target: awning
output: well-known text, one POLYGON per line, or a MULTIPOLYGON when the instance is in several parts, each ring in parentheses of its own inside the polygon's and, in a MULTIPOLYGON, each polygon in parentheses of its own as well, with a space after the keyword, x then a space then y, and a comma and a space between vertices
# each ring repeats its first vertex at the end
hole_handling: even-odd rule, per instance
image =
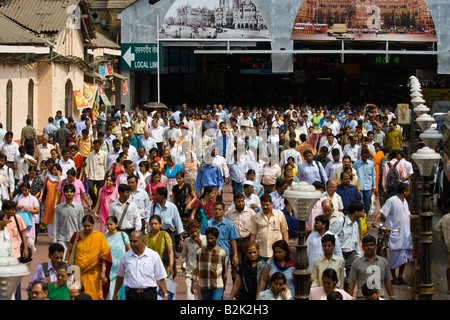
POLYGON ((91 70, 87 70, 85 71, 85 75, 86 75, 95 79, 103 82, 106 81, 107 81, 107 79, 99 74, 99 73, 96 72, 91 70))
POLYGON ((113 72, 112 72, 111 76, 112 74, 112 76, 122 80, 124 81, 128 79, 128 77, 126 77, 120 74, 113 72))

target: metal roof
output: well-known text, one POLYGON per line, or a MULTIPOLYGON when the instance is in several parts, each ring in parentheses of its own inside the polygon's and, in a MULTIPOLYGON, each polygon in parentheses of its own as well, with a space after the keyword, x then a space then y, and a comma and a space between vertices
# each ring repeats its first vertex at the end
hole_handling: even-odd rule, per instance
POLYGON ((0 13, 13 20, 24 27, 37 33, 54 32, 59 32, 65 25, 68 19, 72 14, 74 10, 70 11, 70 6, 77 6, 81 0, 11 0, 11 2, 4 6, 0 7, 0 13))
POLYGON ((22 27, 13 21, 4 16, 0 14, 0 45, 32 45, 47 46, 51 46, 50 42, 40 38, 36 35, 22 27))
POLYGON ((119 49, 121 48, 120 45, 116 44, 116 43, 109 39, 104 35, 99 32, 96 32, 96 39, 92 39, 91 42, 94 48, 102 48, 119 49))

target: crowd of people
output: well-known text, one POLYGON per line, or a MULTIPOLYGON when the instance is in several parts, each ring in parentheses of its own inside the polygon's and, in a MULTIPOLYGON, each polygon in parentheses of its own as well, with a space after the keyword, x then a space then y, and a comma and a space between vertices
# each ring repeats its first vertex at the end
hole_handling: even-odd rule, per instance
MULTIPOLYGON (((312 281, 310 299, 395 299, 393 285, 407 284, 402 275, 406 263, 412 260, 412 241, 409 224, 416 216, 410 214, 408 204, 412 166, 402 148, 402 127, 398 125, 394 110, 373 105, 358 107, 347 104, 334 108, 291 105, 287 107, 226 107, 219 105, 192 108, 184 104, 172 110, 100 106, 97 114, 85 108, 78 122, 58 111, 55 117, 50 117, 40 139, 30 120, 22 130, 19 143, 14 142, 14 133, 0 129, 0 188, 3 205, 0 215, 0 254, 13 255, 25 263, 32 258, 39 233, 47 233, 49 238, 48 260, 38 265, 28 286, 29 299, 67 300, 71 299, 120 300, 172 299, 170 285, 180 269, 176 264, 180 260, 186 287, 186 299, 223 300, 229 268, 233 285, 228 299, 247 300, 291 300, 295 294, 293 273, 298 231, 295 209, 282 194, 296 182, 305 181, 324 193, 313 209, 307 222, 307 249, 312 281), (392 233, 389 259, 376 255, 376 239, 368 233, 367 216, 371 213, 376 215, 373 227, 383 220, 388 228, 403 230, 398 234, 392 233), (224 201, 224 187, 231 185, 234 200, 228 207, 224 201), (368 281, 370 267, 379 269, 379 276, 374 283, 368 281), (375 202, 378 198, 381 209, 375 213, 375 202)), ((15 292, 15 299, 22 299, 20 285, 15 292)))

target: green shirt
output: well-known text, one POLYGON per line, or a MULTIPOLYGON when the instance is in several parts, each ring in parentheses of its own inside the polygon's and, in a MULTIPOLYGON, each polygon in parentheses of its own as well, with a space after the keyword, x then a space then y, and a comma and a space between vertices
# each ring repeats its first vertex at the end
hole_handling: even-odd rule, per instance
POLYGON ((49 291, 48 295, 48 299, 51 300, 70 300, 70 296, 69 291, 67 285, 66 285, 59 287, 55 287, 55 282, 51 282, 48 286, 49 291))
POLYGON ((33 139, 38 145, 38 139, 37 135, 36 130, 33 126, 29 125, 28 125, 23 128, 22 129, 21 136, 21 140, 31 140, 33 139))

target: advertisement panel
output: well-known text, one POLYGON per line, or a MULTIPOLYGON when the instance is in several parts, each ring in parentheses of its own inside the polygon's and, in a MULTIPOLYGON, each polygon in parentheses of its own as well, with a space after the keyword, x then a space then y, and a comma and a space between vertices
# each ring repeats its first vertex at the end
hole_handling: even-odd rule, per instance
POLYGON ((269 39, 269 33, 265 22, 261 14, 251 0, 177 0, 171 7, 164 18, 160 30, 160 38, 163 39, 269 39))
POLYGON ((437 41, 434 24, 429 10, 424 0, 346 0, 304 0, 301 5, 294 24, 292 36, 293 40, 335 40, 394 41, 437 41))

